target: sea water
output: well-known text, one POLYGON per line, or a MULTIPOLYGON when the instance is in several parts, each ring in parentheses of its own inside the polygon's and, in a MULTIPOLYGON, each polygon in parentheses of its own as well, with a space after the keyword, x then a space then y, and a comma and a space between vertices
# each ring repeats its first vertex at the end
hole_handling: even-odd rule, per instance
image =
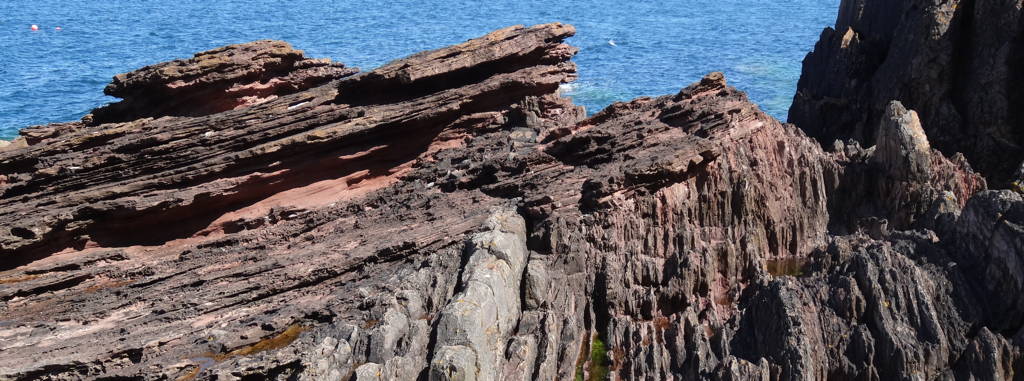
POLYGON ((747 92, 765 111, 783 120, 791 102, 804 55, 811 50, 822 29, 834 22, 839 0, 788 0, 548 1, 527 0, 507 1, 424 0, 368 1, 364 0, 256 1, 129 0, 107 1, 79 0, 2 0, 0 10, 0 139, 14 137, 19 129, 30 125, 76 120, 95 107, 117 100, 101 93, 113 75, 224 45, 262 39, 284 39, 313 57, 326 57, 366 70, 413 53, 457 43, 509 25, 560 22, 576 25, 577 35, 568 41, 581 49, 575 59, 581 78, 563 89, 592 113, 615 101, 674 93, 711 71, 723 71, 730 83, 747 92))

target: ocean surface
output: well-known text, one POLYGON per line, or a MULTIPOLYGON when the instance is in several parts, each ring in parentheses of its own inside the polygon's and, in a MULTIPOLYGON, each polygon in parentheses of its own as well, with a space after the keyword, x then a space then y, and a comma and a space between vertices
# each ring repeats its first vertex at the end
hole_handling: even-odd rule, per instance
POLYGON ((593 113, 615 101, 673 93, 711 71, 724 71, 729 82, 745 91, 769 113, 783 120, 791 103, 803 57, 813 46, 823 27, 833 24, 840 0, 669 0, 648 2, 612 0, 543 1, 529 0, 508 1, 422 0, 415 1, 317 0, 293 2, 224 0, 212 1, 121 0, 117 1, 73 0, 3 0, 0 4, 0 139, 14 137, 19 129, 30 125, 75 120, 96 107, 116 100, 101 93, 113 75, 171 59, 190 57, 193 53, 228 44, 261 39, 282 39, 314 57, 326 57, 366 70, 413 53, 457 43, 509 25, 559 21, 576 25, 577 35, 568 41, 581 49, 575 60, 581 77, 564 92, 593 113), (35 23, 39 31, 29 29, 35 23))

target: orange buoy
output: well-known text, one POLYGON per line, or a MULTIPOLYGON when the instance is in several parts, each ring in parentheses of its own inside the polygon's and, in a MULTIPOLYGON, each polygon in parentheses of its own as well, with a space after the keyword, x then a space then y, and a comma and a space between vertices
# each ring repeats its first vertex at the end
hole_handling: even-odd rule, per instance
POLYGON ((31 25, 30 29, 33 31, 38 31, 39 29, 38 25, 32 24, 34 25, 31 25))

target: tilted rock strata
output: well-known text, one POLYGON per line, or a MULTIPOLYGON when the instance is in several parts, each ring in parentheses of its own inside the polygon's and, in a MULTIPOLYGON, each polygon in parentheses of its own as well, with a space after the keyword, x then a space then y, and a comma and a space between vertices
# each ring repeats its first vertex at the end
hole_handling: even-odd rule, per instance
POLYGON ((176 116, 201 116, 251 106, 351 75, 359 71, 325 59, 311 59, 304 57, 303 52, 292 48, 287 42, 264 40, 227 46, 196 54, 193 58, 173 61, 145 67, 133 72, 117 75, 103 91, 107 95, 123 99, 123 101, 93 110, 86 120, 93 124, 129 121, 145 117, 176 116))
POLYGON ((716 72, 673 95, 615 104, 589 118, 557 92, 559 84, 575 78, 574 49, 561 42, 574 32, 568 25, 507 28, 465 43, 424 53, 255 106, 203 116, 149 118, 77 128, 0 153, 3 182, 0 217, 9 222, 0 236, 0 338, 0 374, 7 378, 64 380, 106 377, 137 379, 481 380, 646 379, 792 380, 819 379, 1000 379, 1019 373, 1021 356, 1016 337, 1024 322, 1018 304, 1000 301, 1018 292, 1024 200, 1010 191, 985 191, 985 181, 960 159, 950 160, 931 150, 912 111, 893 103, 877 148, 842 143, 830 153, 796 127, 769 118, 716 72))
MULTIPOLYGON (((0 233, 0 257, 4 257, 3 270, 63 249, 160 244, 192 236, 235 231, 261 221, 269 209, 302 208, 339 201, 394 182, 410 161, 430 151, 461 145, 460 140, 479 125, 508 118, 501 113, 525 98, 555 93, 560 84, 575 77, 575 66, 568 60, 575 51, 559 41, 574 33, 570 27, 554 26, 534 29, 514 28, 498 32, 501 39, 491 36, 414 59, 432 72, 407 85, 422 93, 381 92, 394 98, 360 105, 335 102, 338 97, 362 94, 365 83, 382 76, 376 71, 244 109, 193 118, 146 119, 84 128, 39 142, 27 148, 5 151, 0 160, 4 196, 0 203, 0 216, 12 225, 0 233), (458 63, 475 62, 481 69, 467 73, 458 63), (444 72, 445 63, 461 55, 452 71, 444 72), (451 87, 437 88, 437 82, 451 87)), ((574 105, 558 110, 570 119, 583 113, 574 105)), ((390 81, 406 82, 400 74, 390 81)), ((401 86, 385 81, 378 86, 401 86)), ((388 65, 379 72, 392 73, 388 65)))
POLYGON ((1024 117, 1021 106, 1023 101, 1024 46, 1019 37, 1023 30, 1021 1, 931 0, 844 0, 835 27, 826 29, 812 52, 807 56, 789 119, 828 146, 836 139, 852 138, 869 145, 873 142, 889 101, 897 100, 919 113, 924 129, 933 145, 949 156, 960 151, 978 169, 996 183, 1006 185, 1011 174, 1024 160, 1024 117))
MULTIPOLYGON (((420 193, 438 193, 435 184, 397 181, 418 162, 430 163, 439 150, 461 147, 470 136, 522 122, 521 141, 537 135, 525 126, 572 123, 583 117, 582 109, 554 95, 560 84, 575 77, 575 67, 568 60, 576 50, 559 42, 573 33, 572 27, 554 24, 530 28, 514 27, 462 44, 414 57, 420 74, 409 84, 417 93, 387 92, 374 102, 338 103, 341 98, 365 89, 364 82, 386 76, 372 72, 244 109, 195 118, 161 118, 95 126, 4 153, 4 213, 9 224, 3 244, 4 266, 10 268, 35 259, 42 273, 4 275, 4 322, 36 321, 35 308, 50 309, 55 319, 95 322, 94 312, 57 302, 69 295, 110 298, 90 304, 118 314, 110 319, 132 336, 132 357, 147 343, 162 347, 171 332, 174 350, 147 352, 143 364, 112 365, 109 352, 120 353, 116 331, 99 330, 23 335, 21 322, 11 333, 27 341, 5 343, 4 351, 30 356, 46 353, 44 363, 28 364, 13 358, 1 365, 9 375, 17 366, 22 378, 66 371, 69 378, 100 374, 152 374, 149 364, 162 364, 157 373, 210 375, 207 365, 236 360, 261 338, 271 339, 291 324, 309 324, 332 315, 321 294, 328 291, 349 298, 359 295, 356 281, 373 261, 382 263, 379 274, 400 274, 390 262, 421 252, 445 251, 442 262, 420 273, 441 280, 412 285, 413 291, 435 290, 439 295, 422 295, 429 310, 411 316, 414 324, 426 324, 453 291, 441 283, 455 284, 463 239, 489 216, 488 203, 498 207, 503 199, 474 202, 474 195, 442 200, 420 193), (288 245, 271 238, 289 240, 303 235, 301 255, 250 257, 261 249, 266 255, 288 245), (350 215, 342 220, 326 216, 319 224, 332 223, 320 233, 302 221, 325 210, 350 215), (243 235, 255 239, 231 255, 219 244, 196 251, 196 247, 234 240, 243 235), (418 219, 420 233, 403 232, 404 222, 418 219), (96 348, 95 360, 80 361, 84 347, 96 348), (31 197, 48 206, 37 209, 21 201, 31 197), (155 276, 153 283, 132 281, 145 272, 155 276), (322 241, 323 253, 307 246, 312 241, 322 241), (353 286, 344 292, 331 285, 334 281, 353 286), (143 288, 129 297, 122 293, 131 286, 143 288), (336 230, 352 231, 352 235, 334 236, 336 230), (162 303, 149 295, 168 295, 162 303), (42 306, 60 304, 66 311, 42 306), (452 218, 437 218, 440 209, 452 218)), ((393 342, 370 334, 360 345, 382 346, 379 363, 394 356, 393 342)), ((369 305, 361 301, 336 309, 347 314, 360 314, 358 327, 370 326, 356 305, 369 305)), ((402 284, 389 276, 366 283, 370 285, 402 284)), ((388 82, 409 80, 401 74, 378 85, 399 87, 388 82)), ((413 350, 422 363, 429 347, 413 350)), ((276 362, 259 365, 264 372, 281 364, 276 362)), ((368 362, 364 354, 353 361, 368 362)))

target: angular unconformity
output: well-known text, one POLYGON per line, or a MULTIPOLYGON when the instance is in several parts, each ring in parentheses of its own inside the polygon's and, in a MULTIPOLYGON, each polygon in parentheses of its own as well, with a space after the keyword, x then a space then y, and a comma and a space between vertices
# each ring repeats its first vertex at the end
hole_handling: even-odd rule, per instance
MULTIPOLYGON (((38 260, 4 275, 2 319, 14 340, 4 342, 3 373, 16 378, 122 376, 159 373, 175 378, 193 374, 198 378, 244 375, 410 379, 448 369, 483 369, 505 379, 567 379, 608 369, 628 377, 687 373, 700 363, 673 356, 682 343, 662 338, 681 332, 692 332, 700 320, 717 327, 736 314, 738 297, 763 273, 767 258, 803 256, 825 243, 828 190, 837 172, 830 158, 796 129, 770 119, 716 73, 675 95, 618 104, 577 125, 578 109, 546 93, 522 99, 503 111, 463 114, 438 135, 457 131, 456 144, 436 146, 428 155, 412 159, 407 171, 372 190, 301 210, 275 209, 262 224, 242 219, 237 231, 176 245, 96 248, 38 260), (508 299, 497 321, 501 325, 482 342, 462 334, 452 311, 483 288, 508 299), (526 221, 495 230, 486 223, 494 207, 514 210, 526 221), (248 348, 261 348, 294 324, 304 327, 289 345, 259 352, 248 348), (479 236, 509 236, 516 249, 486 248, 479 236), (614 357, 603 361, 590 353, 603 342, 614 357), (484 277, 508 265, 508 277, 484 277), (444 347, 471 348, 472 362, 464 352, 444 347), (474 253, 462 255, 468 240, 474 253), (31 313, 46 308, 46 317, 31 313)), ((543 65, 494 76, 487 81, 529 74, 529 83, 556 84, 565 77, 560 66, 543 65)), ((192 123, 214 117, 228 126, 239 116, 275 105, 279 100, 203 118, 144 120, 136 123, 192 123)), ((408 134, 342 135, 387 145, 433 131, 390 124, 408 134)), ((315 118, 332 117, 334 90, 314 89, 315 118)), ((67 184, 54 180, 49 191, 59 195, 67 184)), ((63 143, 45 140, 21 152, 63 143)), ((308 158, 320 151, 287 151, 308 158)), ((15 183, 14 192, 28 190, 26 183, 15 183)), ((515 86, 498 86, 506 96, 515 86)))
POLYGON ((0 168, 13 175, 0 206, 14 243, 61 242, 37 227, 65 219, 60 231, 87 235, 96 244, 39 259, 23 257, 0 277, 0 378, 54 380, 109 378, 332 380, 486 379, 507 380, 627 379, 792 380, 823 379, 999 379, 1020 373, 1021 352, 1014 339, 1022 329, 1018 276, 1023 200, 1011 191, 981 192, 985 182, 960 158, 948 159, 931 149, 911 110, 892 103, 873 149, 841 143, 828 152, 798 129, 767 116, 715 72, 676 94, 617 103, 588 119, 555 89, 573 76, 569 47, 560 43, 572 28, 548 25, 513 29, 385 66, 374 74, 359 75, 243 109, 199 117, 171 117, 81 128, 87 132, 122 131, 89 144, 89 134, 51 137, 0 154, 0 168), (167 234, 204 211, 219 217, 179 233, 167 234), (372 96, 367 89, 396 83, 411 91, 372 96), (92 158, 125 158, 129 164, 80 165, 92 158), (155 201, 167 209, 147 207, 142 201, 155 201))
POLYGON ((715 341, 724 339, 742 308, 741 300, 751 286, 767 276, 765 265, 769 260, 807 256, 826 243, 828 219, 827 198, 838 181, 839 169, 818 145, 792 126, 780 124, 751 104, 744 94, 727 85, 721 73, 713 73, 675 95, 615 104, 575 127, 569 135, 552 143, 548 151, 565 162, 596 168, 596 173, 581 185, 582 196, 576 209, 558 208, 538 223, 537 250, 552 252, 548 273, 574 274, 578 261, 554 259, 566 253, 590 261, 589 306, 583 320, 588 333, 576 338, 584 351, 580 369, 587 377, 607 371, 624 379, 706 378, 732 357, 715 341), (600 345, 608 350, 606 364, 591 358, 591 353, 600 345))

